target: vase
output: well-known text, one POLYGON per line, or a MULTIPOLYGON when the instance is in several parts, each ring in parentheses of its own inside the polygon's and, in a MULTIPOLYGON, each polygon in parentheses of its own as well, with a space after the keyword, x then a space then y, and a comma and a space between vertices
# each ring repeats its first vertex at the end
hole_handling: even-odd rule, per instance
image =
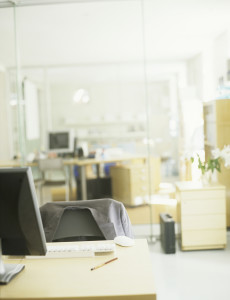
POLYGON ((203 185, 209 185, 215 183, 217 181, 217 177, 216 170, 213 171, 215 172, 211 172, 211 170, 208 171, 201 175, 201 181, 203 185))
POLYGON ((211 177, 209 172, 205 172, 205 173, 201 175, 201 180, 202 184, 206 186, 209 185, 210 185, 211 181, 211 177))

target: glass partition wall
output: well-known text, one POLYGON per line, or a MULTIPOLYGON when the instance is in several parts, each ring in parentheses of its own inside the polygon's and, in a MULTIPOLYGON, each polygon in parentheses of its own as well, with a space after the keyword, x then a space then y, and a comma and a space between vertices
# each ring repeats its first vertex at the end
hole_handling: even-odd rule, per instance
MULTIPOLYGON (((143 39, 143 23, 141 1, 128 2, 112 1, 106 3, 98 2, 62 4, 48 6, 22 7, 17 8, 20 35, 19 42, 21 51, 23 86, 27 82, 36 89, 38 110, 35 112, 39 114, 38 123, 40 133, 37 137, 27 138, 27 145, 26 154, 31 151, 30 140, 39 139, 39 148, 34 150, 46 149, 46 130, 56 130, 73 129, 79 144, 87 144, 88 151, 100 148, 117 147, 133 153, 145 151, 146 145, 142 142, 146 136, 146 114, 145 79, 143 39), (41 27, 40 15, 46 25, 41 27), (131 9, 130 15, 125 14, 131 9)), ((34 125, 34 115, 33 122, 29 126, 34 125)), ((25 125, 28 127, 28 120, 25 125)))
MULTIPOLYGON (((9 9, 15 11, 14 20, 15 27, 16 63, 8 65, 7 69, 10 89, 11 112, 12 156, 21 157, 21 165, 25 164, 32 155, 47 154, 47 132, 54 131, 73 130, 78 146, 83 148, 86 156, 93 153, 98 157, 128 154, 144 157, 147 161, 147 187, 145 186, 145 196, 137 199, 137 204, 149 204, 159 190, 161 182, 177 177, 178 173, 178 115, 177 94, 178 74, 182 73, 180 66, 166 66, 153 61, 149 47, 151 43, 151 30, 148 11, 152 9, 150 1, 96 1, 15 7, 9 9), (13 100, 17 100, 17 105, 13 106, 13 100)), ((152 222, 151 210, 147 217, 152 222)))
POLYGON ((1 141, 0 152, 0 160, 7 160, 10 158, 12 158, 16 150, 19 146, 20 134, 19 115, 19 107, 21 103, 17 95, 18 95, 17 77, 18 73, 14 71, 14 74, 10 74, 9 68, 18 69, 16 67, 18 63, 17 57, 16 55, 17 51, 16 38, 15 13, 16 13, 14 8, 10 7, 11 8, 5 8, 0 10, 0 21, 1 19, 0 34, 1 45, 0 54, 0 119, 1 123, 0 130, 1 141))

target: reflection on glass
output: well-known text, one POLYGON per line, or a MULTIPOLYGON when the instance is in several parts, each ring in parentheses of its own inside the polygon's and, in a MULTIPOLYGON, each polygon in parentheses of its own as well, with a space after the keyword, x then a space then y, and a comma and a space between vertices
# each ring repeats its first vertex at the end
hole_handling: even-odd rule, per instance
MULTIPOLYGON (((20 146, 17 139, 14 139, 13 154, 19 154, 27 159, 31 158, 31 152, 36 159, 44 155, 51 155, 47 142, 48 132, 68 131, 73 130, 75 138, 75 147, 81 148, 81 156, 93 156, 100 159, 119 157, 129 154, 148 159, 147 174, 144 186, 140 186, 134 204, 142 204, 148 202, 152 194, 158 191, 162 173, 165 178, 178 175, 177 163, 178 159, 178 121, 177 96, 175 92, 177 83, 175 74, 162 75, 159 66, 148 57, 150 53, 145 38, 149 40, 149 29, 145 17, 149 2, 141 1, 115 1, 105 2, 97 1, 89 3, 75 3, 40 6, 17 7, 18 44, 20 48, 20 61, 21 65, 19 83, 22 90, 21 109, 20 116, 24 122, 21 128, 20 136, 25 138, 25 147, 20 146)), ((16 108, 15 104, 16 96, 15 68, 11 68, 10 73, 11 96, 10 100, 12 116, 16 108)), ((98 170, 94 169, 87 174, 90 178, 97 175, 98 170)), ((99 170, 102 176, 108 176, 108 169, 99 170)), ((73 154, 79 154, 78 150, 73 149, 73 154)), ((15 133, 19 132, 15 122, 15 133)), ((137 160, 136 166, 140 165, 141 160, 137 160)), ((136 181, 142 183, 142 179, 136 181)))
POLYGON ((18 117, 16 105, 18 98, 16 84, 16 73, 10 75, 9 68, 15 67, 16 63, 15 58, 15 45, 14 8, 5 8, 0 10, 0 18, 1 22, 0 31, 0 39, 1 43, 0 52, 0 116, 1 123, 0 130, 1 145, 0 150, 0 160, 6 161, 13 157, 14 149, 13 151, 13 146, 18 143, 18 117), (13 84, 8 83, 13 81, 13 84))
POLYGON ((78 104, 83 103, 81 104, 86 104, 90 101, 90 97, 88 91, 84 90, 86 89, 81 89, 81 88, 79 89, 75 92, 73 97, 73 101, 78 104))

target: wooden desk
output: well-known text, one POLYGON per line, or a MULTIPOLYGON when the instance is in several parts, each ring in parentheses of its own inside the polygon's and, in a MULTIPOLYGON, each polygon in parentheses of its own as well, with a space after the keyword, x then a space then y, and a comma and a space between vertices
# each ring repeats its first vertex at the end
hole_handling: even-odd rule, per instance
MULTIPOLYGON (((74 165, 78 166, 80 170, 81 181, 82 199, 80 200, 87 200, 87 186, 86 181, 87 183, 86 172, 86 167, 92 165, 96 165, 97 169, 97 176, 99 176, 99 170, 100 164, 104 164, 113 162, 117 163, 127 161, 134 161, 138 159, 144 160, 147 159, 143 156, 125 155, 120 156, 122 157, 116 157, 109 159, 81 159, 75 158, 63 159, 63 161, 64 165, 68 168, 68 172, 70 177, 70 183, 72 179, 72 168, 74 165)), ((0 167, 19 167, 21 166, 21 162, 16 160, 11 160, 13 161, 0 161, 0 167)), ((26 163, 26 166, 36 167, 38 165, 37 161, 32 163, 26 163)))
MULTIPOLYGON (((16 167, 21 167, 22 165, 20 161, 18 160, 11 160, 7 161, 0 161, 0 168, 16 167)), ((34 167, 35 165, 35 167, 39 165, 38 164, 37 162, 33 162, 29 163, 27 161, 26 166, 34 167)))
POLYGON ((0 299, 8 300, 25 299, 35 300, 44 299, 59 299, 70 299, 87 300, 91 299, 118 300, 132 299, 139 300, 156 300, 156 295, 148 246, 146 240, 138 239, 134 247, 124 247, 116 246, 116 252, 117 260, 100 268, 93 271, 89 269, 113 257, 110 255, 101 257, 85 258, 47 259, 26 259, 20 263, 25 263, 25 269, 7 285, 0 287, 0 299))
MULTIPOLYGON (((86 167, 92 165, 96 165, 97 171, 97 177, 100 177, 99 170, 100 170, 100 166, 101 164, 112 163, 120 163, 126 161, 134 161, 138 159, 145 160, 145 157, 141 156, 127 155, 123 155, 120 157, 116 157, 109 159, 66 159, 65 161, 65 165, 68 165, 71 169, 71 166, 75 165, 79 167, 80 171, 81 182, 82 200, 87 200, 87 184, 86 171, 86 167)), ((72 173, 70 170, 70 174, 72 173)))

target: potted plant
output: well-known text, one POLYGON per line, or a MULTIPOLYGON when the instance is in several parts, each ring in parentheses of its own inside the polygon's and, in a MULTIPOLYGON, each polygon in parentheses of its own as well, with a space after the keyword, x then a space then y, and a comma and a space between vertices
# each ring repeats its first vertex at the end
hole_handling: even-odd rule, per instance
MULTIPOLYGON (((200 154, 197 154, 198 162, 198 167, 201 171, 201 179, 204 184, 208 184, 212 181, 213 175, 216 172, 221 172, 221 163, 223 160, 225 168, 230 168, 230 145, 226 145, 221 151, 219 148, 212 150, 212 158, 208 158, 206 161, 202 161, 199 155, 200 154)), ((191 157, 191 161, 193 164, 194 160, 194 157, 191 157)))

